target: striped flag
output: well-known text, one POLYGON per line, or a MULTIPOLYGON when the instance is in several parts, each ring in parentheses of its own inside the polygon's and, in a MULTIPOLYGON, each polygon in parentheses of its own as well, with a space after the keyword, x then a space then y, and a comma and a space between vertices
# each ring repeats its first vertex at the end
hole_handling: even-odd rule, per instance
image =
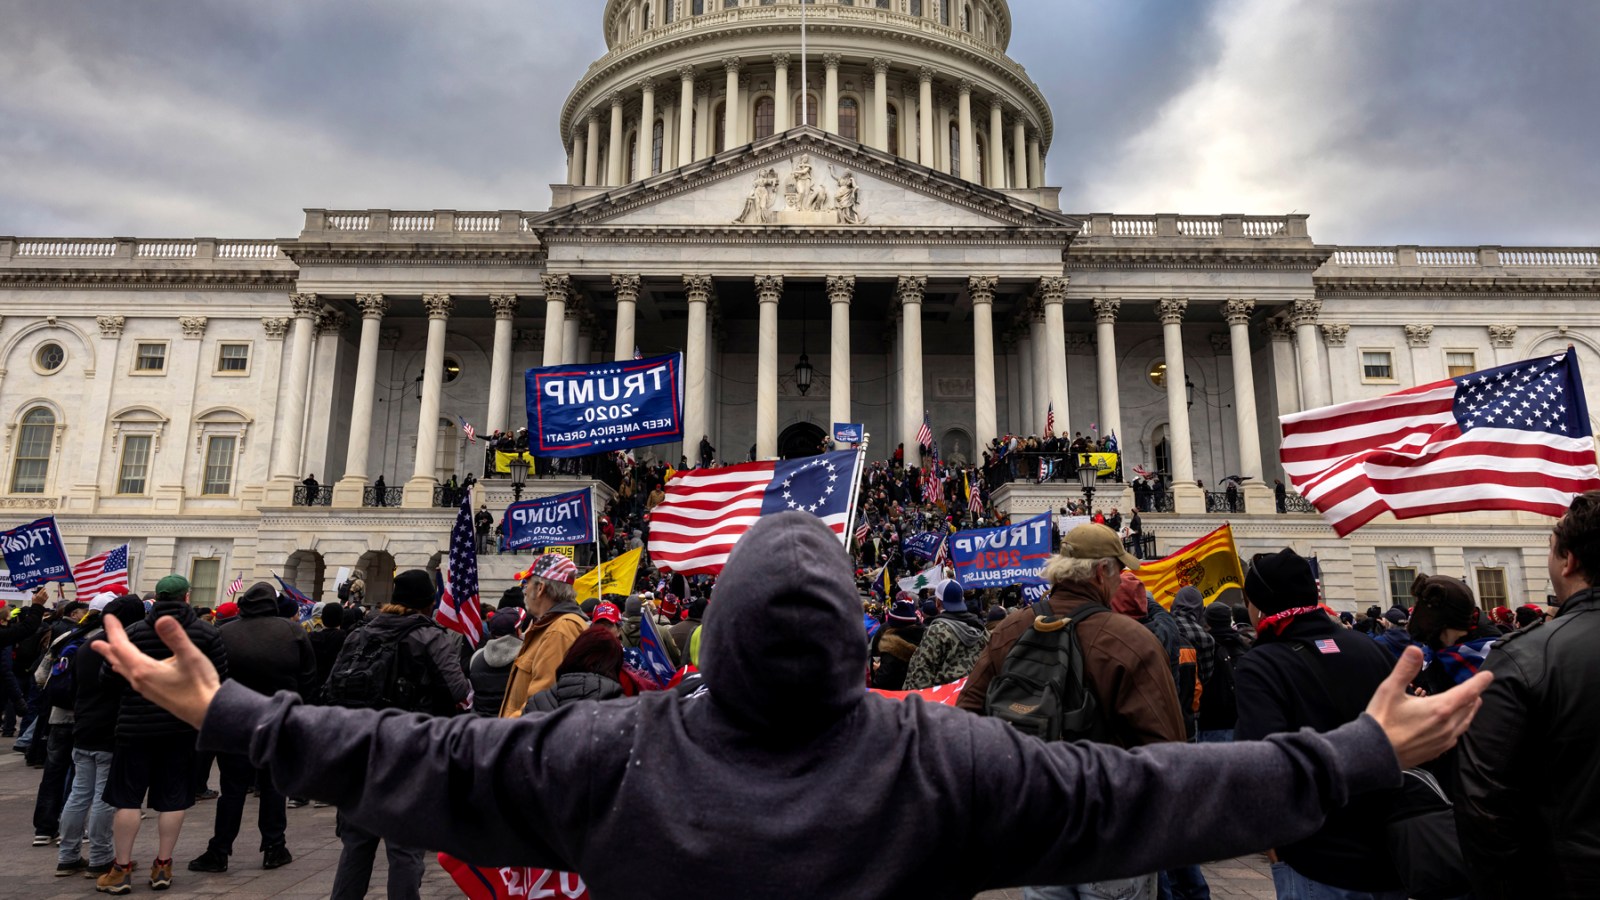
POLYGON ((1046 433, 1053 435, 1055 420, 1052 401, 1047 407, 1047 411, 1045 429, 1046 433))
POLYGON ((1337 654, 1341 652, 1336 642, 1331 639, 1319 639, 1314 641, 1314 645, 1319 652, 1324 655, 1337 654))
POLYGON ((1600 474, 1576 356, 1570 351, 1472 373, 1372 399, 1354 401, 1282 417, 1281 459, 1292 484, 1343 537, 1386 511, 1401 519, 1478 510, 1523 510, 1558 517, 1564 515, 1574 494, 1600 488, 1600 474))
POLYGON ((101 592, 128 593, 129 548, 126 543, 110 550, 89 558, 72 567, 72 579, 75 583, 77 596, 85 601, 101 592))
POLYGON ((1204 603, 1214 602, 1227 588, 1242 588, 1244 577, 1230 525, 1225 524, 1217 529, 1162 559, 1143 563, 1135 574, 1158 602, 1170 609, 1178 590, 1185 585, 1191 585, 1200 590, 1204 603))
POLYGON ((928 412, 925 410, 924 418, 918 429, 916 436, 918 442, 922 447, 932 448, 934 444, 928 412))
POLYGON ((858 546, 863 544, 867 538, 869 533, 869 527, 867 523, 863 522, 855 529, 854 540, 858 546))
POLYGON ((983 508, 983 502, 981 494, 981 481, 979 486, 975 487, 971 484, 970 479, 963 475, 967 482, 966 488, 968 496, 968 507, 970 512, 974 514, 982 513, 983 508))
POLYGON ((475 443, 475 438, 476 432, 474 427, 462 417, 458 415, 458 419, 462 429, 466 435, 469 443, 475 443))
POLYGON ((738 539, 762 516, 790 510, 805 511, 822 519, 845 542, 853 487, 860 477, 861 451, 843 451, 794 460, 766 461, 680 473, 666 484, 664 501, 651 510, 649 556, 656 566, 686 575, 719 573, 738 539))
POLYGON ((242 590, 244 585, 242 573, 238 573, 234 581, 229 584, 226 594, 226 599, 230 600, 242 590))
POLYGON ((475 647, 484 633, 480 604, 478 569, 470 497, 463 495, 451 535, 449 549, 436 577, 436 604, 434 618, 442 627, 460 633, 475 647))
POLYGON ((923 473, 923 498, 926 503, 938 503, 942 496, 942 480, 932 468, 923 473))

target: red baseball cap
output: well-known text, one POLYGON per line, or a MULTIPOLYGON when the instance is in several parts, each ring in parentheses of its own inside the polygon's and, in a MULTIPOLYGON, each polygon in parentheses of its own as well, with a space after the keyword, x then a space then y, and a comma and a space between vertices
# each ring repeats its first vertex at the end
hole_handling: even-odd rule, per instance
POLYGON ((592 622, 608 622, 612 624, 619 624, 621 616, 617 607, 609 602, 601 602, 595 608, 592 615, 592 622))

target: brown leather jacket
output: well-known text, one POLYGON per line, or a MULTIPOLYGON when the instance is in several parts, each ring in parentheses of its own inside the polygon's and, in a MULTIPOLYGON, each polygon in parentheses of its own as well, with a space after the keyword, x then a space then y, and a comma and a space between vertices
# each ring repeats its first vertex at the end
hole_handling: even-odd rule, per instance
POLYGON ((557 605, 529 626, 523 640, 522 647, 512 666, 499 717, 520 717, 529 697, 553 686, 556 680, 556 670, 572 645, 589 624, 572 602, 557 605))
MULTIPOLYGON (((1107 718, 1117 745, 1127 748, 1167 741, 1184 742, 1187 735, 1167 654, 1159 642, 1140 622, 1119 613, 1097 615, 1085 620, 1077 632, 1084 659, 1086 679, 1107 718)), ((1036 615, 1030 607, 1011 613, 993 632, 958 700, 958 706, 981 714, 990 681, 999 674, 1013 645, 1030 627, 1036 615)), ((1068 583, 1055 587, 1048 601, 1052 616, 1068 616, 1090 603, 1105 603, 1105 599, 1093 596, 1088 585, 1068 583)))

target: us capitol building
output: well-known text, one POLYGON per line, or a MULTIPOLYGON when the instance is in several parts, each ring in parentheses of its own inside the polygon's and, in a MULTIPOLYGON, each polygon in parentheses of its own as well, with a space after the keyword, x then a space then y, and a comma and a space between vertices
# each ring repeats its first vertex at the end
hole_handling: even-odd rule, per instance
MULTIPOLYGON (((1171 473, 1174 512, 1143 516, 1165 553, 1231 520, 1243 554, 1290 545, 1320 557, 1330 601, 1344 609, 1403 596, 1416 571, 1462 576, 1490 603, 1543 599, 1548 518, 1516 513, 1453 515, 1398 523, 1386 516, 1342 541, 1292 495, 1283 514, 1273 498, 1280 414, 1383 393, 1575 345, 1585 370, 1600 373, 1600 254, 1592 247, 1328 246, 1312 240, 1306 215, 1065 212, 1043 166, 1057 126, 1043 91, 1006 52, 1014 23, 1004 0, 818 0, 807 7, 809 50, 803 64, 798 0, 608 0, 601 22, 609 50, 577 80, 557 123, 569 167, 547 210, 309 210, 295 238, 0 236, 0 527, 55 513, 74 560, 128 541, 137 584, 182 571, 208 603, 234 578, 281 573, 307 591, 330 597, 341 566, 367 573, 370 600, 385 597, 392 569, 429 565, 444 545, 454 510, 435 507, 442 479, 484 469, 482 445, 467 446, 459 418, 483 433, 525 425, 522 372, 528 367, 683 351, 687 443, 707 435, 725 461, 813 452, 833 421, 866 423, 875 459, 914 439, 926 408, 945 458, 972 459, 997 434, 1040 434, 1051 407, 1059 430, 1118 434, 1126 463, 1171 473), (1241 514, 1209 513, 1205 484, 1249 475, 1241 514), (331 489, 329 506, 295 505, 298 483, 310 473, 331 489), (370 487, 380 474, 395 491, 380 499, 370 487)), ((1021 516, 1077 497, 1076 484, 1002 486, 996 502, 1021 516)), ((485 558, 485 595, 508 582, 514 559, 485 558)), ((1096 507, 1132 507, 1128 488, 1102 484, 1096 507)), ((499 516, 512 492, 500 478, 479 497, 499 516)))

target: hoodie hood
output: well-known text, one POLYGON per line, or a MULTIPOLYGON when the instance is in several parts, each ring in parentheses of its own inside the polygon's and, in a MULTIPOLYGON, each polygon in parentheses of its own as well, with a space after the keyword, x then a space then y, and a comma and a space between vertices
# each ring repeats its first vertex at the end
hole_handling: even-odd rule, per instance
POLYGON ((514 661, 521 649, 522 640, 520 636, 513 634, 491 639, 480 650, 486 664, 492 667, 502 669, 508 668, 514 661))
POLYGON ((257 582, 251 586, 236 599, 239 609, 240 618, 269 617, 277 617, 279 612, 278 593, 272 586, 264 582, 257 582))
POLYGON ((821 730, 846 715, 866 696, 867 639, 850 564, 838 536, 816 516, 791 511, 761 518, 738 542, 717 582, 704 624, 700 663, 712 702, 747 728, 793 733, 821 730))
POLYGON ((1186 585, 1178 590, 1174 598, 1172 610, 1174 614, 1196 622, 1200 622, 1203 604, 1203 597, 1199 590, 1191 585, 1186 585))

